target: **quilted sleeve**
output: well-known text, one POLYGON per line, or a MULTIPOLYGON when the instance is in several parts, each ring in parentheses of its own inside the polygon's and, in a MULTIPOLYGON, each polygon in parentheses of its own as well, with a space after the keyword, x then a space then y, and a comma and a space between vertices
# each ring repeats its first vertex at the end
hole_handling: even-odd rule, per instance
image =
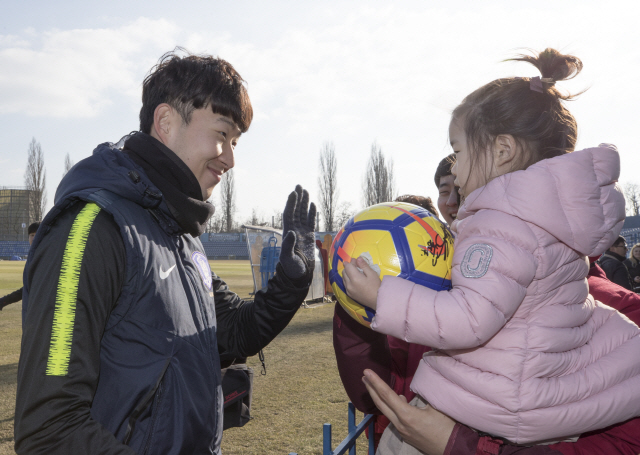
POLYGON ((396 277, 385 277, 378 294, 376 314, 372 323, 373 329, 405 340, 439 349, 466 349, 481 345, 498 332, 519 307, 536 273, 537 261, 535 255, 539 243, 528 225, 517 218, 497 211, 484 210, 459 222, 452 267, 452 290, 439 292, 396 277))

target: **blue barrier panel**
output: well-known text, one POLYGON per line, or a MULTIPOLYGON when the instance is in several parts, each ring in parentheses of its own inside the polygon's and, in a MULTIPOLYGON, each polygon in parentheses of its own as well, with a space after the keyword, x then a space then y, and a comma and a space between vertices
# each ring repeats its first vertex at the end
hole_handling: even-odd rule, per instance
POLYGON ((261 252, 260 262, 261 282, 261 289, 265 289, 268 285, 268 281, 274 276, 277 262, 278 264, 281 247, 277 246, 277 240, 275 237, 271 237, 268 242, 268 246, 263 248, 261 252))
MULTIPOLYGON (((368 449, 368 455, 374 455, 374 415, 365 415, 362 421, 357 426, 355 422, 355 406, 350 402, 348 405, 348 436, 333 450, 331 449, 332 441, 332 425, 326 422, 323 426, 323 455, 344 455, 348 449, 350 455, 356 455, 356 440, 364 431, 367 426, 369 428, 368 449)), ((288 455, 298 455, 292 452, 288 455)))

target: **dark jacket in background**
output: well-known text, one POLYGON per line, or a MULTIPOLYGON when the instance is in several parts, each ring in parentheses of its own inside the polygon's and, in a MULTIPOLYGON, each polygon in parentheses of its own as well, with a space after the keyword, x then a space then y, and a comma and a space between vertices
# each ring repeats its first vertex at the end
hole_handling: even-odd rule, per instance
POLYGON ((636 266, 633 265, 631 259, 627 259, 623 261, 623 262, 627 269, 629 273, 631 279, 631 283, 634 289, 634 291, 639 292, 640 290, 640 283, 635 282, 634 279, 635 277, 640 276, 640 261, 636 261, 638 262, 636 266))
POLYGON ((627 268, 623 262, 626 258, 609 250, 597 261, 609 280, 629 290, 633 290, 632 282, 627 268))

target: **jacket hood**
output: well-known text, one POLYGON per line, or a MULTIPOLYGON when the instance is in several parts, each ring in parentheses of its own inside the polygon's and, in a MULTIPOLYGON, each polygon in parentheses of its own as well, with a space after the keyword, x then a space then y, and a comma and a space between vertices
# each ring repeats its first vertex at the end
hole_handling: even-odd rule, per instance
POLYGON ((158 189, 149 179, 141 168, 137 165, 113 143, 105 143, 96 147, 91 156, 79 162, 65 175, 56 191, 55 204, 59 203, 63 200, 80 193, 89 193, 103 189, 107 190, 119 196, 130 200, 146 208, 154 208, 160 205, 162 198, 162 194, 158 189))
POLYGON ((617 181, 620 171, 620 160, 616 147, 607 143, 599 146, 540 161, 526 169, 503 175, 491 181, 486 185, 473 191, 465 200, 452 227, 455 231, 457 223, 483 209, 497 210, 519 218, 543 229, 571 248, 587 256, 596 256, 601 254, 612 244, 619 234, 625 218, 625 201, 617 181))

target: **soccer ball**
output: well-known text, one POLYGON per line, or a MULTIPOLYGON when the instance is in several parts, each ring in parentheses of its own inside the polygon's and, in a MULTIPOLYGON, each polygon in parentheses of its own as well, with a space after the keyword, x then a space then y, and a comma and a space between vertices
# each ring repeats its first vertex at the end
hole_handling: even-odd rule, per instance
POLYGON ((334 293, 339 303, 352 317, 365 326, 369 327, 375 312, 347 296, 342 278, 343 264, 362 255, 369 256, 375 270, 379 272, 381 280, 384 276, 397 276, 435 290, 451 290, 451 268, 453 253, 453 237, 447 226, 424 208, 409 203, 393 202, 385 202, 367 208, 354 215, 337 234, 333 241, 329 254, 329 279, 334 293))

